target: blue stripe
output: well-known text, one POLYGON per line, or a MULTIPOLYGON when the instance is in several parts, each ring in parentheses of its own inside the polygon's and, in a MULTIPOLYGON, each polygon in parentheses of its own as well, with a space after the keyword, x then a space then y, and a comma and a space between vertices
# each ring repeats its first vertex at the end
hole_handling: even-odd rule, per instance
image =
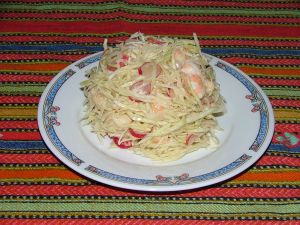
MULTIPOLYGON (((97 46, 90 46, 70 44, 59 44, 55 45, 0 45, 0 51, 55 51, 59 52, 64 51, 87 51, 96 52, 104 50, 101 45, 97 46)), ((281 55, 300 56, 300 50, 266 50, 262 49, 244 48, 203 48, 203 52, 214 55, 238 54, 242 54, 263 55, 270 56, 277 55, 281 55)))
POLYGON ((205 48, 204 47, 203 52, 213 55, 216 55, 221 54, 219 55, 233 54, 237 54, 256 55, 263 55, 270 56, 279 55, 283 55, 300 56, 300 51, 298 50, 265 50, 261 49, 245 48, 216 48, 218 49, 212 48, 205 48))
POLYGON ((89 46, 73 45, 66 44, 62 45, 0 45, 0 51, 9 51, 7 50, 16 51, 55 51, 59 52, 68 51, 91 51, 96 52, 101 51, 103 50, 102 46, 89 46))
MULTIPOLYGON (((42 141, 0 141, 0 149, 22 150, 31 149, 48 149, 44 142, 42 141)), ((268 151, 278 151, 292 153, 299 153, 300 151, 300 146, 293 148, 289 148, 283 145, 275 143, 271 143, 268 149, 268 151)))
POLYGON ((17 150, 24 150, 41 149, 47 149, 47 148, 43 141, 0 141, 0 149, 17 150))
POLYGON ((300 146, 298 146, 294 148, 289 148, 286 146, 285 145, 272 143, 273 144, 270 144, 268 151, 272 151, 276 152, 281 151, 279 152, 294 153, 300 153, 300 146))

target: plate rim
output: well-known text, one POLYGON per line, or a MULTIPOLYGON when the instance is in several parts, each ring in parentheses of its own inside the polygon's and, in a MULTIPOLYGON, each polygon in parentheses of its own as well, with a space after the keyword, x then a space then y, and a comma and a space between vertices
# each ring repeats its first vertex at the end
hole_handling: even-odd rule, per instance
MULTIPOLYGON (((260 159, 267 149, 272 139, 275 125, 275 120, 272 106, 267 96, 256 82, 242 71, 233 65, 223 60, 208 54, 204 54, 209 58, 214 59, 226 66, 233 69, 245 79, 253 85, 261 96, 268 110, 268 127, 265 138, 258 151, 255 155, 252 160, 245 161, 241 164, 247 164, 243 167, 240 166, 230 171, 214 178, 213 179, 184 184, 185 183, 169 183, 172 185, 165 185, 157 186, 145 185, 122 182, 101 176, 94 173, 81 166, 85 162, 76 157, 73 162, 73 163, 64 156, 54 145, 45 133, 44 126, 45 122, 44 117, 45 100, 52 86, 65 74, 73 70, 74 74, 75 74, 85 67, 84 62, 101 55, 103 51, 101 51, 84 57, 69 65, 59 72, 57 74, 47 85, 39 101, 38 108, 38 127, 44 141, 51 152, 63 163, 76 172, 90 179, 115 187, 126 189, 141 191, 159 192, 174 191, 180 191, 210 186, 230 179, 243 172, 253 165, 257 161, 260 159), (75 72, 74 70, 76 65, 79 71, 75 72)), ((241 82, 237 77, 236 79, 241 82)), ((70 74, 71 77, 73 74, 70 74)))

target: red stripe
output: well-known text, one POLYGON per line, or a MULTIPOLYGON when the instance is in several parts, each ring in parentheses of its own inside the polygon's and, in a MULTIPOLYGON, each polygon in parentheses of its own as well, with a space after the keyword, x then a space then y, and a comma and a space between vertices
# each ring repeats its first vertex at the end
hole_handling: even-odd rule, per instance
POLYGON ((38 127, 37 121, 0 121, 0 129, 14 128, 19 129, 37 129, 38 127))
MULTIPOLYGON (((266 219, 261 220, 257 219, 253 220, 209 220, 211 219, 205 220, 199 220, 173 219, 172 220, 166 219, 115 219, 117 218, 111 219, 79 219, 74 219, 0 219, 0 223, 4 225, 10 224, 35 225, 33 224, 46 225, 44 224, 51 225, 74 225, 78 224, 93 225, 141 225, 139 224, 148 225, 200 225, 198 224, 205 225, 231 225, 235 224, 235 225, 239 224, 244 225, 259 225, 263 224, 266 225, 270 225, 279 224, 277 220, 264 220, 266 219)), ((280 225, 288 225, 297 224, 296 219, 292 220, 288 219, 287 221, 280 221, 280 225)))
MULTIPOLYGON (((31 36, 26 36, 27 34, 25 33, 20 36, 0 36, 0 41, 7 42, 46 42, 44 41, 51 42, 60 42, 79 43, 91 43, 95 42, 96 43, 103 43, 104 38, 96 37, 77 37, 69 36, 65 34, 61 36, 42 36, 33 33, 29 35, 31 36)), ((111 38, 108 40, 115 42, 121 38, 117 37, 115 38, 111 38)), ((50 57, 53 54, 49 54, 50 57)))
POLYGON ((289 124, 275 124, 275 131, 278 132, 299 132, 300 130, 300 124, 291 124, 287 123, 289 124))
MULTIPOLYGON (((51 154, 0 154, 0 163, 22 163, 26 164, 41 163, 61 163, 51 154)), ((300 158, 296 158, 281 156, 263 156, 257 163, 256 165, 278 165, 296 166, 300 165, 300 158)))
POLYGON ((108 19, 114 19, 121 17, 128 19, 141 20, 145 20, 149 21, 156 20, 160 21, 163 20, 167 20, 182 21, 184 24, 186 21, 203 23, 205 20, 205 23, 210 22, 227 23, 231 22, 250 23, 300 23, 300 18, 277 18, 275 17, 271 18, 251 17, 235 16, 237 17, 218 15, 207 15, 203 16, 199 15, 195 16, 185 15, 158 15, 142 14, 138 14, 123 12, 117 11, 119 12, 105 13, 101 14, 73 13, 64 12, 58 14, 54 13, 50 14, 40 13, 2 13, 2 17, 7 18, 17 18, 36 19, 40 19, 45 21, 52 19, 58 20, 59 19, 71 19, 76 18, 81 20, 93 19, 101 19, 99 20, 108 19))
POLYGON ((45 163, 51 163, 49 164, 55 163, 59 163, 59 161, 51 154, 0 154, 0 163, 19 163, 26 164, 45 163))
POLYGON ((234 57, 224 57, 223 59, 228 62, 234 64, 245 64, 243 63, 250 64, 258 64, 265 65, 263 64, 272 65, 299 65, 300 63, 300 59, 266 59, 252 58, 234 57))
POLYGON ((238 36, 243 34, 243 36, 278 37, 282 36, 287 37, 298 37, 300 34, 298 27, 293 27, 281 26, 279 30, 279 26, 262 25, 258 26, 252 25, 247 26, 241 25, 224 25, 226 24, 218 25, 202 25, 188 24, 190 25, 183 24, 163 23, 165 24, 149 23, 133 23, 120 20, 117 22, 86 22, 82 21, 74 22, 64 22, 24 21, 9 21, 3 24, 0 28, 0 32, 44 32, 51 33, 55 32, 62 33, 100 33, 104 34, 108 31, 111 33, 117 33, 121 31, 131 33, 139 31, 149 34, 147 33, 162 35, 170 34, 171 35, 192 35, 193 32, 197 32, 199 36, 203 35, 224 36, 238 36))
MULTIPOLYGON (((40 97, 23 96, 0 96, 0 103, 38 103, 40 98, 40 97)), ((0 77, 3 76, 5 75, 1 75, 0 77)))
MULTIPOLYGON (((51 0, 51 2, 64 3, 72 3, 76 2, 81 3, 91 3, 95 4, 96 3, 113 2, 115 0, 51 0)), ((26 0, 26 2, 39 3, 41 4, 45 2, 48 3, 49 3, 49 0, 26 0)), ((25 2, 21 0, 14 0, 14 2, 18 2, 23 3, 25 2)))
MULTIPOLYGON (((294 220, 281 221, 278 224, 278 220, 264 220, 266 219, 261 220, 257 219, 253 220, 210 220, 211 219, 205 220, 200 220, 172 219, 173 220, 165 219, 115 219, 117 218, 111 219, 77 219, 79 218, 73 219, 38 219, 0 219, 0 224, 5 225, 9 224, 11 225, 13 224, 32 225, 36 224, 41 225, 62 225, 60 224, 69 225, 83 224, 88 225, 138 225, 142 224, 145 225, 197 225, 201 224, 202 225, 231 225, 235 224, 235 225, 239 224, 244 225, 262 225, 260 224, 269 225, 279 224, 282 225, 288 225, 297 224, 296 219, 294 220)), ((115 215, 115 213, 107 213, 110 215, 115 215)))
MULTIPOLYGON (((0 36, 0 41, 5 42, 33 42, 31 41, 38 42, 57 42, 62 41, 60 42, 82 43, 99 43, 100 46, 103 42, 103 38, 95 37, 76 37, 64 36, 41 36, 33 34, 29 36, 25 34, 21 36, 0 36)), ((267 46, 271 46, 276 47, 274 46, 287 47, 300 47, 300 41, 268 40, 263 41, 251 40, 201 40, 201 36, 200 39, 201 45, 208 45, 227 46, 225 45, 232 46, 260 46, 262 47, 267 46)), ((109 42, 113 42, 114 43, 121 39, 120 38, 119 36, 114 38, 109 38, 109 42)), ((3 54, 8 60, 10 56, 11 57, 17 57, 18 54, 11 54, 7 53, 8 54, 3 54)), ((49 57, 56 57, 56 54, 48 54, 49 57)), ((73 55, 68 56, 68 55, 62 57, 73 57, 73 55)), ((36 57, 33 55, 27 55, 30 57, 36 57)), ((122 40, 125 37, 121 37, 122 40)), ((22 54, 18 56, 22 57, 22 54)), ((58 54, 57 57, 60 57, 58 54)), ((28 56, 24 54, 23 55, 28 56)), ((80 55, 77 56, 80 57, 80 55)), ((209 37, 212 38, 214 37, 209 37)))
MULTIPOLYGON (((127 0, 126 2, 129 4, 138 4, 142 6, 144 5, 142 4, 151 5, 156 5, 179 6, 204 6, 211 7, 215 6, 226 7, 230 7, 253 8, 292 8, 290 9, 298 8, 300 7, 298 3, 285 2, 281 3, 268 2, 268 4, 262 3, 253 2, 229 1, 228 2, 224 1, 197 1, 175 0, 177 1, 171 0, 163 0, 165 1, 157 0, 127 0)), ((85 3, 93 3, 97 2, 98 3, 110 2, 112 1, 104 0, 96 0, 98 1, 90 0, 74 0, 76 1, 68 0, 63 1, 59 0, 51 0, 51 2, 69 2, 74 3, 72 2, 85 3)), ((42 0, 27 0, 27 2, 40 3, 44 2, 48 2, 50 1, 42 0)))
POLYGON ((287 106, 296 107, 300 107, 300 100, 282 100, 272 99, 270 100, 272 105, 275 106, 287 106))
MULTIPOLYGON (((0 82, 48 82, 54 77, 49 76, 33 75, 1 75, 0 78, 0 82)), ((13 60, 12 57, 11 60, 13 60)))
MULTIPOLYGON (((152 194, 140 192, 127 192, 124 190, 103 185, 99 183, 98 185, 82 186, 75 186, 53 185, 18 185, 0 186, 0 195, 52 195, 56 196, 63 195, 94 195, 103 196, 101 195, 114 196, 159 196, 159 194, 152 194)), ((168 196, 187 197, 222 197, 245 198, 249 197, 256 198, 274 198, 275 195, 277 199, 278 198, 290 198, 299 197, 300 192, 298 189, 276 188, 254 188, 247 187, 243 188, 215 188, 201 189, 197 191, 191 191, 182 193, 172 194, 168 193, 168 196)), ((165 195, 161 193, 162 196, 165 195)))
POLYGON ((294 80, 280 79, 264 78, 254 78, 255 82, 259 84, 260 85, 274 85, 291 86, 300 86, 300 79, 298 80, 294 80))
POLYGON ((2 132, 0 133, 2 136, 0 138, 2 140, 12 140, 10 141, 17 140, 40 140, 42 139, 40 133, 38 132, 2 132))
POLYGON ((222 47, 227 45, 236 47, 239 46, 259 46, 263 47, 267 46, 271 46, 276 47, 274 46, 283 47, 300 47, 300 43, 299 41, 295 41, 273 40, 257 41, 259 40, 201 40, 201 37, 199 37, 202 46, 203 45, 218 45, 222 47))
POLYGON ((256 165, 280 165, 295 166, 299 166, 300 164, 300 158, 296 158, 280 156, 267 156, 265 155, 258 161, 256 165))
MULTIPOLYGON (((112 2, 112 0, 95 0, 97 1, 93 0, 74 0, 76 1, 72 0, 51 0, 51 2, 56 2, 71 3, 76 2, 89 3, 93 3, 98 2, 96 3, 108 2, 112 2)), ((26 0, 26 2, 33 2, 42 3, 46 2, 49 3, 49 0, 26 0)), ((23 3, 25 2, 21 0, 14 0, 14 2, 18 2, 23 3)))
MULTIPOLYGON (((2 59, 11 60, 40 60, 44 59, 51 60, 60 60, 74 62, 84 57, 86 55, 81 54, 75 55, 67 55, 51 54, 47 53, 43 54, 19 54, 3 53, 5 54, 1 54, 2 59)), ((4 78, 0 77, 0 82, 1 80, 5 81, 5 79, 4 78)), ((43 76, 38 75, 38 77, 43 77, 43 76)), ((36 78, 37 78, 37 76, 32 76, 36 78)), ((46 76, 44 77, 49 77, 50 76, 46 76)), ((19 78, 22 79, 22 77, 19 78)))
POLYGON ((296 3, 289 3, 288 5, 284 5, 277 3, 268 2, 268 4, 262 3, 241 2, 241 1, 237 2, 225 1, 196 1, 176 0, 177 1, 171 0, 163 0, 165 1, 157 0, 141 0, 143 1, 137 0, 128 0, 127 2, 133 4, 145 4, 166 5, 174 5, 181 6, 179 5, 186 6, 210 6, 208 7, 216 6, 231 7, 252 8, 282 8, 288 7, 286 8, 292 7, 290 8, 297 7, 295 8, 300 7, 300 5, 296 3))

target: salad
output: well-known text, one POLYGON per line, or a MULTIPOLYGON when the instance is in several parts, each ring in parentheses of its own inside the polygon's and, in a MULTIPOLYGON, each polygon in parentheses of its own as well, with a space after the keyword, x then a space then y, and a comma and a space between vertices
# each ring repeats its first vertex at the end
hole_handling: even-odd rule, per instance
POLYGON ((220 86, 216 81, 214 71, 208 63, 207 58, 202 54, 197 37, 194 33, 194 40, 182 39, 176 39, 165 37, 148 36, 138 32, 132 35, 125 41, 113 47, 108 47, 106 39, 104 43, 104 50, 99 65, 87 74, 87 79, 81 83, 86 98, 85 103, 86 110, 84 119, 91 127, 92 131, 100 137, 109 136, 112 140, 112 145, 158 161, 171 161, 176 160, 193 151, 203 148, 216 148, 219 142, 216 136, 216 131, 221 130, 215 117, 225 112, 225 105, 224 100, 220 93, 220 86))

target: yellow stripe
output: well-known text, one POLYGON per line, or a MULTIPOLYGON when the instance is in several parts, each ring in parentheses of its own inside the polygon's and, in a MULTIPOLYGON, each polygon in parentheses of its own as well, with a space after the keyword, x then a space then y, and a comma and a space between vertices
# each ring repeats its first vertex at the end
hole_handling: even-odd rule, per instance
POLYGON ((37 107, 29 108, 17 108, 13 107, 15 108, 9 108, 1 109, 0 116, 1 117, 28 117, 28 116, 32 117, 36 117, 37 115, 37 107))
POLYGON ((275 109, 274 112, 275 118, 278 119, 294 119, 299 120, 300 116, 300 112, 298 111, 286 109, 275 109))

